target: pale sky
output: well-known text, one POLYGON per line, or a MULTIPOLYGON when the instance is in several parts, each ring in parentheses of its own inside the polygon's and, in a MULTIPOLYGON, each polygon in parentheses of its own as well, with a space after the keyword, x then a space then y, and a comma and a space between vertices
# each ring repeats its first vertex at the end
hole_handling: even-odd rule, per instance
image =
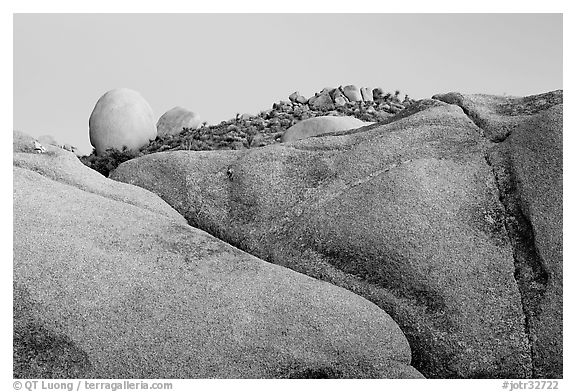
POLYGON ((361 87, 381 87, 390 92, 398 89, 415 99, 428 98, 437 93, 448 92, 529 95, 562 88, 562 14, 138 14, 15 14, 14 19, 14 128, 36 136, 51 134, 60 142, 73 144, 86 153, 91 151, 88 135, 88 119, 98 98, 108 90, 119 87, 127 87, 140 92, 153 108, 156 118, 175 106, 182 106, 198 113, 203 120, 213 124, 234 117, 236 113, 258 113, 297 90, 307 97, 323 88, 351 84, 361 87))

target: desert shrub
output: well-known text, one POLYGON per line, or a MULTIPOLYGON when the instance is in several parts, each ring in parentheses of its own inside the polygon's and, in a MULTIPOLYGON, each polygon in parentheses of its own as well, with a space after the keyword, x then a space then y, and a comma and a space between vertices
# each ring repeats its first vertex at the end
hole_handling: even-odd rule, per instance
POLYGON ((122 163, 129 160, 137 157, 141 155, 139 152, 130 151, 125 146, 121 151, 113 148, 109 149, 102 155, 96 155, 95 149, 91 155, 82 157, 80 159, 85 165, 97 171, 107 177, 108 177, 110 172, 112 171, 122 163))

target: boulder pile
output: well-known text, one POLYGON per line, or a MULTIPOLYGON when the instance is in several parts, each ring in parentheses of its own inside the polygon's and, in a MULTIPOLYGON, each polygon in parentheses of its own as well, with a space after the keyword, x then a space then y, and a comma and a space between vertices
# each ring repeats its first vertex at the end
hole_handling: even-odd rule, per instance
MULTIPOLYGON (((255 115, 238 113, 235 118, 220 123, 216 125, 199 124, 199 116, 185 109, 176 108, 163 115, 158 122, 158 133, 156 139, 143 145, 140 149, 127 153, 121 161, 156 152, 180 150, 206 151, 211 150, 241 150, 259 147, 282 142, 283 135, 291 127, 304 120, 322 116, 353 117, 367 123, 383 122, 405 109, 415 102, 406 95, 402 101, 398 90, 394 93, 385 93, 382 88, 370 89, 351 85, 337 88, 325 88, 310 98, 306 98, 297 92, 290 94, 287 101, 275 102, 270 109, 264 110, 255 115), (166 117, 174 118, 175 109, 180 119, 185 117, 191 121, 167 121, 166 117), (179 116, 184 112, 188 113, 187 116, 179 116)), ((88 166, 97 170, 103 167, 111 167, 109 163, 102 164, 94 153, 81 160, 88 166)), ((104 169, 102 174, 107 175, 109 170, 104 169)))
POLYGON ((289 100, 274 103, 270 109, 264 110, 256 115, 244 114, 238 114, 234 119, 223 121, 217 125, 203 126, 199 128, 184 128, 180 134, 169 137, 160 137, 142 150, 143 155, 154 152, 174 150, 239 150, 263 146, 281 142, 283 134, 291 127, 301 121, 320 116, 341 116, 354 117, 365 122, 382 122, 404 109, 415 102, 406 95, 401 102, 399 92, 385 94, 382 88, 371 89, 358 87, 351 85, 337 88, 325 88, 310 98, 306 98, 296 91, 288 96, 289 100))

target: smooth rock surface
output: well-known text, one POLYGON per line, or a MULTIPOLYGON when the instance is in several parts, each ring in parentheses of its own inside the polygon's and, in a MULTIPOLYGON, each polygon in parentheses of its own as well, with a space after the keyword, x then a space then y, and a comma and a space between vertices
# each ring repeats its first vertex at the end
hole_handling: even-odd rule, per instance
POLYGON ((157 131, 153 112, 150 106, 138 92, 124 87, 106 92, 96 103, 89 120, 89 130, 90 142, 95 148, 98 155, 100 155, 110 148, 121 150, 125 147, 129 150, 137 150, 141 147, 146 145, 157 137, 157 131))
POLYGON ((526 120, 532 115, 556 105, 561 104, 563 94, 561 90, 555 90, 547 93, 524 97, 510 97, 482 94, 462 94, 455 92, 434 95, 432 98, 448 103, 460 106, 463 110, 485 134, 492 141, 499 142, 505 139, 513 131, 518 127, 520 123, 526 120))
POLYGON ((71 153, 48 145, 44 153, 33 153, 33 138, 19 133, 14 135, 14 378, 315 378, 319 377, 382 378, 422 377, 410 365, 410 350, 404 336, 389 316, 375 305, 348 291, 258 259, 188 225, 182 217, 157 196, 143 189, 109 180, 82 165, 71 153))
POLYGON ((159 119, 156 125, 158 134, 158 136, 167 136, 176 135, 182 132, 184 128, 195 129, 199 128, 202 122, 199 115, 187 109, 180 107, 174 107, 162 115, 159 119))
POLYGON ((299 122, 287 129, 281 138, 281 142, 290 142, 324 134, 358 128, 373 124, 370 122, 365 122, 354 117, 346 116, 320 116, 308 119, 299 122))
POLYGON ((533 375, 531 347, 526 330, 521 296, 515 277, 513 250, 504 224, 505 214, 491 166, 486 162, 485 155, 494 144, 481 136, 480 130, 458 107, 433 100, 429 100, 379 126, 345 131, 335 136, 316 137, 244 152, 173 152, 146 156, 124 163, 112 174, 112 178, 146 188, 158 194, 184 216, 191 225, 201 228, 265 260, 341 286, 364 296, 388 312, 401 327, 413 348, 413 365, 427 377, 444 378, 529 378, 533 375))
POLYGON ((343 87, 342 91, 349 101, 353 102, 362 101, 362 96, 360 90, 357 86, 353 85, 350 85, 343 87))

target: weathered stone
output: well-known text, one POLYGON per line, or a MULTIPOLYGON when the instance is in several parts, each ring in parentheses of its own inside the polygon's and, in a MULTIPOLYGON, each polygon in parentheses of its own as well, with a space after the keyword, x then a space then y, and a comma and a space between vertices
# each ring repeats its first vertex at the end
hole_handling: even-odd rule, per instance
POLYGON ((372 91, 370 88, 362 87, 360 90, 363 101, 367 102, 370 101, 374 101, 374 99, 372 91))
POLYGON ((63 144, 62 147, 65 150, 71 152, 78 156, 80 153, 76 147, 66 143, 67 144, 63 144))
MULTIPOLYGON (((14 155, 14 240, 13 247, 14 317, 14 378, 264 378, 305 377, 382 378, 422 377, 410 365, 410 349, 399 328, 385 312, 359 296, 335 286, 260 260, 186 224, 185 220, 156 195, 144 189, 110 180, 84 166, 69 152, 49 146, 47 154, 31 154, 32 138, 15 134, 14 155)), ((229 182, 243 174, 222 168, 222 178, 229 182)), ((169 176, 158 177, 159 183, 165 183, 169 176)))
POLYGON ((327 93, 311 98, 308 103, 311 108, 317 110, 330 110, 334 109, 335 106, 333 102, 328 93, 327 93))
POLYGON ((542 100, 549 102, 558 102, 557 96, 526 97, 523 102, 517 101, 514 114, 510 119, 516 122, 500 120, 504 127, 498 128, 496 121, 483 123, 491 127, 487 133, 494 135, 502 134, 489 132, 497 130, 511 133, 506 140, 496 145, 488 156, 499 184, 502 199, 507 212, 508 231, 512 241, 515 255, 518 283, 522 296, 533 353, 533 378, 562 378, 563 328, 562 317, 563 299, 563 238, 562 153, 562 129, 563 105, 540 105, 540 109, 530 114, 517 115, 521 111, 526 113, 531 103, 542 100))
POLYGON ((296 102, 302 104, 306 104, 308 102, 308 98, 305 97, 301 95, 300 94, 297 98, 296 96, 296 102))
POLYGON ((490 140, 498 142, 504 140, 515 128, 519 121, 524 121, 531 115, 540 111, 561 103, 563 98, 561 89, 547 93, 525 97, 506 97, 491 95, 480 94, 466 95, 454 92, 434 95, 432 98, 448 103, 458 105, 467 113, 474 123, 484 131, 490 140))
POLYGON ((182 132, 185 128, 194 130, 200 128, 202 122, 199 115, 187 109, 180 107, 174 107, 161 116, 157 123, 158 136, 167 136, 176 135, 182 132))
POLYGON ((362 96, 359 88, 354 85, 350 85, 343 87, 342 91, 343 91, 344 95, 352 102, 362 101, 362 96))
POLYGON ((354 117, 344 116, 334 117, 336 116, 319 116, 302 121, 297 123, 288 129, 286 131, 282 137, 281 142, 290 142, 324 134, 359 128, 373 123, 371 123, 362 121, 354 117))
POLYGON ((513 102, 523 105, 506 107, 507 115, 516 119, 519 131, 489 154, 490 166, 484 157, 494 144, 482 137, 481 131, 460 108, 433 100, 411 105, 379 127, 344 132, 337 137, 311 138, 284 145, 269 146, 241 156, 219 156, 220 165, 234 167, 236 175, 232 182, 217 181, 209 153, 201 157, 165 156, 163 164, 145 157, 121 164, 114 177, 170 196, 170 202, 193 224, 270 261, 343 286, 373 301, 392 315, 408 336, 414 355, 413 364, 429 377, 562 377, 561 173, 561 107, 557 106, 558 97, 553 93, 513 102), (180 169, 183 175, 194 180, 183 188, 174 180, 162 188, 153 179, 165 171, 166 164, 180 169))
MULTIPOLYGON (((492 144, 480 135, 477 127, 459 108, 430 99, 421 105, 413 105, 381 126, 343 132, 337 137, 318 137, 253 150, 243 156, 220 154, 148 156, 122 163, 112 178, 144 187, 160 194, 184 215, 190 223, 269 261, 336 284, 366 297, 388 312, 399 324, 410 341, 414 355, 413 364, 428 377, 499 378, 527 378, 533 375, 532 348, 527 334, 522 300, 515 277, 514 252, 504 225, 506 215, 499 198, 500 191, 485 157, 492 144), (218 174, 225 167, 234 168, 233 180, 222 181, 218 174), (157 178, 171 172, 165 184, 158 184, 157 178), (185 187, 178 178, 187 178, 185 187)), ((556 321, 549 312, 545 327, 556 321)))
POLYGON ((38 141, 34 140, 32 143, 34 147, 34 151, 37 153, 44 153, 46 152, 46 148, 40 143, 38 141))
POLYGON ((382 88, 376 88, 372 90, 372 92, 374 100, 378 100, 384 97, 386 93, 385 92, 382 88))
POLYGON ((90 142, 95 148, 98 156, 110 148, 121 150, 125 147, 129 150, 137 150, 156 138, 157 134, 157 129, 154 122, 154 115, 150 106, 139 93, 124 87, 106 92, 96 103, 89 120, 89 130, 90 142))
POLYGON ((297 90, 296 92, 295 92, 291 94, 290 93, 289 100, 292 102, 296 102, 296 100, 300 94, 297 90))
POLYGON ((346 100, 344 97, 340 96, 339 96, 334 99, 334 103, 336 107, 340 107, 345 106, 347 101, 346 100))

